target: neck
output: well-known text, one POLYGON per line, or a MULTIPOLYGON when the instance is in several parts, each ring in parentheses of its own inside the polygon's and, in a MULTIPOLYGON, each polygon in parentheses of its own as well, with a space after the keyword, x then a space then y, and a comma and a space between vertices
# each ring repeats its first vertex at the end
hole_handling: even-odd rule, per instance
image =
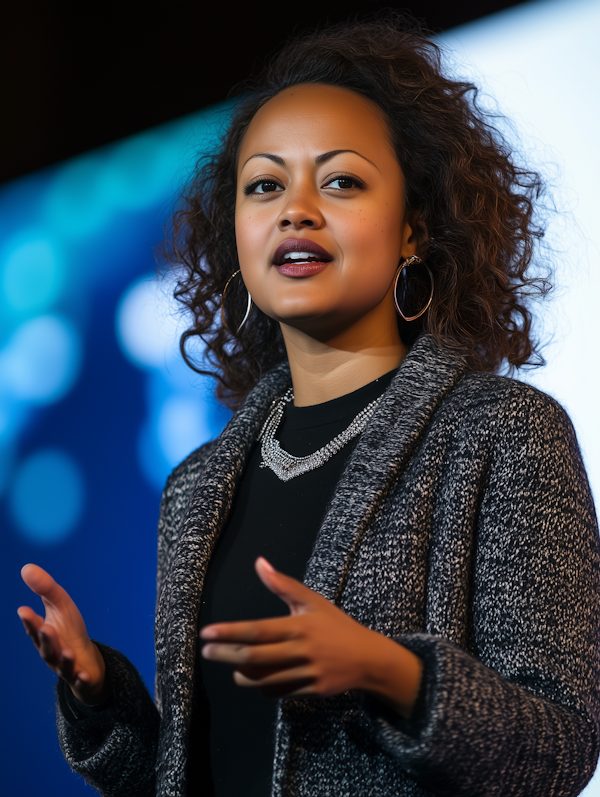
POLYGON ((367 323, 363 329, 360 324, 325 341, 317 340, 295 328, 281 324, 291 371, 294 394, 294 406, 303 407, 326 402, 355 391, 399 366, 409 349, 401 341, 394 316, 392 323, 370 329, 367 323))

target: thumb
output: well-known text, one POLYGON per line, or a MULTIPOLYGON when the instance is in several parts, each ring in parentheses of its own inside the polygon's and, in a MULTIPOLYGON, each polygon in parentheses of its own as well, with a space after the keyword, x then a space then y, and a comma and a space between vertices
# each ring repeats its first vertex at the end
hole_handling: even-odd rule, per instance
POLYGON ((255 563, 255 569, 262 583, 289 606, 292 614, 300 614, 311 610, 317 600, 321 597, 301 582, 276 570, 264 557, 258 557, 255 563))
POLYGON ((26 564, 21 571, 21 575, 24 581, 31 590, 43 599, 44 602, 58 608, 70 599, 67 593, 52 577, 52 576, 40 567, 34 564, 26 564))

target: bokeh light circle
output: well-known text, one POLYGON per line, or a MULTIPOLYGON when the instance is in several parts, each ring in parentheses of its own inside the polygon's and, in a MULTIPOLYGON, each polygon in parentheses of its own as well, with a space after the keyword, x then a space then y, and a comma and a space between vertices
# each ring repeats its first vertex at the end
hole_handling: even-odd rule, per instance
POLYGON ((181 321, 177 316, 176 303, 172 295, 172 283, 166 280, 160 280, 152 275, 136 280, 124 293, 117 309, 116 318, 117 337, 122 351, 135 365, 147 368, 164 368, 168 360, 172 360, 178 356, 178 343, 181 321))
POLYGON ((31 231, 22 234, 5 248, 1 272, 1 291, 3 295, 3 301, 13 313, 40 312, 50 307, 59 297, 65 282, 66 270, 66 263, 54 242, 31 231))
POLYGON ((18 327, 5 348, 0 354, 0 371, 3 377, 4 387, 14 398, 22 401, 45 404, 59 400, 69 391, 78 375, 81 362, 81 343, 78 331, 70 321, 58 315, 45 315, 34 318, 18 327))
POLYGON ((197 447, 210 440, 213 436, 205 406, 197 399, 174 395, 169 398, 162 404, 157 421, 157 438, 161 449, 167 461, 171 467, 175 467, 189 454, 197 447))
POLYGON ((43 544, 56 544, 68 537, 78 523, 84 507, 84 482, 82 473, 75 460, 66 453, 58 449, 44 449, 33 454, 21 464, 16 473, 10 495, 10 507, 17 528, 28 541, 43 544))

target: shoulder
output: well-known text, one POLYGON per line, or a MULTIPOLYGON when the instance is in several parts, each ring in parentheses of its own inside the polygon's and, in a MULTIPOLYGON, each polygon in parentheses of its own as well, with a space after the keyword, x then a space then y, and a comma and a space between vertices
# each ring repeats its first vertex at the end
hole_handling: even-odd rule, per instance
POLYGON ((572 424, 565 410, 554 398, 529 384, 510 378, 482 372, 468 372, 444 401, 443 411, 451 415, 457 415, 465 422, 479 424, 484 423, 498 429, 513 429, 523 426, 546 428, 550 424, 570 433, 572 429, 572 424))
POLYGON ((532 479, 550 482, 559 478, 563 483, 578 484, 587 490, 587 479, 577 438, 571 421, 565 409, 553 397, 530 385, 517 380, 486 373, 467 373, 447 398, 436 419, 440 432, 450 444, 450 449, 466 452, 469 457, 487 462, 491 473, 515 480, 527 481, 532 479))
POLYGON ((549 395, 530 385, 515 379, 482 372, 468 372, 440 404, 429 428, 434 440, 445 440, 450 449, 468 451, 474 457, 476 452, 487 461, 499 458, 514 462, 521 457, 533 462, 545 459, 548 463, 564 456, 581 468, 579 445, 570 418, 559 402, 549 395))
POLYGON ((554 398, 531 385, 513 378, 498 375, 486 372, 467 372, 457 386, 455 392, 457 397, 460 396, 460 400, 467 399, 471 402, 475 402, 483 406, 510 407, 514 410, 520 407, 534 406, 539 409, 547 407, 556 408, 564 412, 561 406, 554 398))

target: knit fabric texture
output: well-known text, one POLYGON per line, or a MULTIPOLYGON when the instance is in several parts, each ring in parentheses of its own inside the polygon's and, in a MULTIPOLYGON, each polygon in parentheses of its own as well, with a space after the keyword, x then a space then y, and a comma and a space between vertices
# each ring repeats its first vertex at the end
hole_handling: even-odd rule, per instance
MULTIPOLYGON (((579 794, 592 775, 598 758, 600 555, 594 507, 574 432, 564 411, 552 398, 520 382, 488 374, 466 372, 461 358, 423 335, 409 352, 353 452, 329 505, 303 581, 364 625, 397 640, 425 661, 419 719, 406 722, 377 700, 354 691, 326 699, 293 699, 280 701, 273 780, 273 797, 346 797, 464 795, 564 797, 579 794)), ((212 551, 228 517, 244 465, 273 401, 290 386, 289 368, 283 363, 263 378, 217 440, 195 451, 171 474, 164 492, 159 525, 156 630, 156 709, 133 666, 121 654, 102 646, 115 693, 109 709, 87 712, 60 682, 56 709, 60 743, 69 764, 104 796, 180 797, 202 794, 202 784, 188 782, 188 761, 195 755, 194 715, 199 693, 197 625, 202 586, 212 551)))

